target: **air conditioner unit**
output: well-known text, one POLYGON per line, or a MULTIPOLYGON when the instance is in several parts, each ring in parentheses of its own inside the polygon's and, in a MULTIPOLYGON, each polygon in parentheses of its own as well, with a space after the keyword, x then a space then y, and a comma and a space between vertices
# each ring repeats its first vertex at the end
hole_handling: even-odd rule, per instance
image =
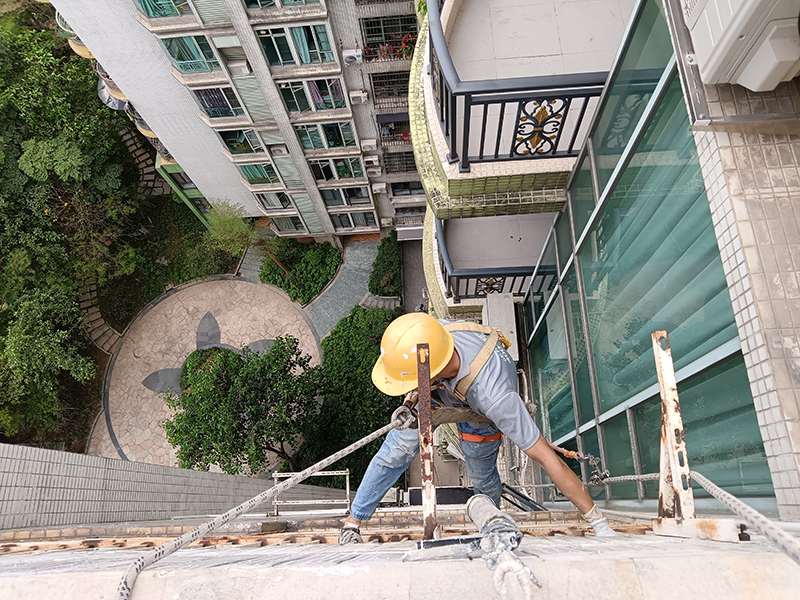
POLYGON ((286 156, 290 154, 286 145, 274 145, 269 147, 269 151, 272 156, 286 156))
POLYGON ((382 175, 382 169, 379 167, 375 167, 371 168, 368 168, 366 171, 368 177, 378 177, 382 175))
POLYGON ((701 78, 705 84, 736 83, 754 91, 771 91, 781 82, 790 80, 800 72, 800 36, 798 32, 798 15, 800 11, 800 0, 682 0, 685 21, 690 33, 701 78))
POLYGON ((371 187, 373 194, 376 194, 387 193, 387 184, 385 183, 372 183, 371 187))
POLYGON ((363 157, 364 165, 369 168, 376 167, 380 167, 379 157, 376 155, 369 155, 363 157))
POLYGON ((361 139, 361 147, 362 151, 367 152, 372 152, 377 150, 377 139, 361 139))
POLYGON ((393 218, 389 217, 387 218, 381 218, 381 227, 392 227, 393 225, 393 218))
POLYGON ((251 74, 251 70, 249 64, 247 60, 231 60, 226 63, 227 67, 230 72, 232 76, 246 76, 251 74))
POLYGON ((349 92, 350 103, 354 105, 359 104, 365 104, 368 99, 368 94, 366 90, 355 90, 349 92))
POLYGON ((350 50, 343 50, 343 58, 345 65, 359 64, 362 63, 362 51, 359 49, 354 49, 350 50))

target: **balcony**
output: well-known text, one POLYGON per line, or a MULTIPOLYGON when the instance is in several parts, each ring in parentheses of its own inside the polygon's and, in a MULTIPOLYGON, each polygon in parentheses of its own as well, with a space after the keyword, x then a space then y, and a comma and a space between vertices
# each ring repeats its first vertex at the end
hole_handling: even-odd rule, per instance
MULTIPOLYGON (((488 293, 510 293, 520 299, 524 296, 554 217, 552 213, 469 219, 435 220, 432 238, 437 264, 435 270, 437 288, 442 292, 448 313, 462 304, 480 307, 488 293), (480 253, 475 251, 477 244, 480 248, 480 253)), ((437 306, 437 314, 442 309, 437 306)))
POLYGON ((441 11, 436 2, 428 2, 428 21, 422 27, 412 67, 411 81, 422 81, 422 86, 410 87, 411 136, 417 164, 432 208, 438 218, 534 213, 562 209, 567 176, 582 145, 634 0, 625 0, 612 6, 599 2, 548 3, 537 0, 520 0, 513 6, 499 0, 446 0, 441 11))

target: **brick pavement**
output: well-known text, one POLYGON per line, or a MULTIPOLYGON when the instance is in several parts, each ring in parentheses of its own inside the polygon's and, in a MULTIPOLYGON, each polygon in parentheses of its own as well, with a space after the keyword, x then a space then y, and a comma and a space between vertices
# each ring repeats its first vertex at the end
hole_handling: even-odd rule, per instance
MULTIPOLYGON (((149 377, 149 387, 156 389, 175 378, 187 355, 199 346, 214 342, 236 348, 288 334, 297 337, 304 352, 312 355, 312 364, 319 364, 320 353, 314 333, 305 318, 302 309, 290 300, 284 292, 272 286, 228 278, 187 284, 162 297, 148 310, 138 316, 125 333, 119 351, 109 364, 106 382, 108 412, 119 447, 129 460, 166 465, 176 465, 175 452, 169 444, 160 423, 170 415, 159 393, 142 383, 149 377), (204 327, 198 331, 202 320, 204 327)), ((102 419, 91 436, 88 454, 112 458, 121 458, 102 419)))

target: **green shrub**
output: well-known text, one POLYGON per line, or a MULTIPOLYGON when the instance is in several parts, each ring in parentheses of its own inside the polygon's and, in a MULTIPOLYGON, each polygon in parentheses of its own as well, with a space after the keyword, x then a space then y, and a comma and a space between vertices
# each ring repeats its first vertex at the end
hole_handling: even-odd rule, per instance
MULTIPOLYGON (((323 394, 319 413, 306 424, 303 433, 304 442, 303 459, 306 464, 312 464, 338 451, 388 423, 393 410, 400 404, 400 399, 386 396, 371 383, 371 370, 380 353, 380 341, 384 331, 390 322, 402 313, 402 308, 392 311, 382 308, 366 308, 355 306, 348 317, 343 318, 322 342, 324 374, 328 384, 323 394)), ((383 441, 377 440, 337 462, 335 469, 350 469, 351 485, 355 487, 362 479, 370 460, 383 441)), ((337 478, 331 482, 313 481, 317 484, 344 487, 344 478, 337 478)))
POLYGON ((380 242, 377 256, 373 264, 368 288, 370 293, 379 296, 399 296, 402 290, 401 280, 400 249, 396 231, 392 231, 391 235, 380 242))
POLYGON ((293 239, 285 238, 276 238, 267 245, 259 276, 262 282, 278 286, 289 294, 291 298, 306 304, 316 297, 333 278, 342 260, 342 251, 327 242, 312 245, 302 244, 293 239), (290 272, 287 276, 282 268, 276 263, 273 257, 281 262, 290 272))
POLYGON ((223 251, 234 257, 241 257, 247 247, 254 240, 254 230, 252 224, 245 220, 245 209, 239 205, 234 205, 227 201, 221 200, 215 200, 212 208, 207 215, 210 237, 219 247, 223 251))

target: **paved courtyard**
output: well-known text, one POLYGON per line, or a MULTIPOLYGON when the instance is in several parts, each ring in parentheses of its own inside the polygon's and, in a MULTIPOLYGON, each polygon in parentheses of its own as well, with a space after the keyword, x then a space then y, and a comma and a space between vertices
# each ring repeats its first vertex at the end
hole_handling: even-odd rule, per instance
POLYGON ((320 354, 315 334, 300 307, 291 301, 285 293, 273 286, 228 278, 188 284, 157 300, 154 306, 136 318, 124 336, 119 352, 110 364, 106 378, 107 410, 93 431, 88 454, 165 465, 176 465, 175 452, 169 444, 160 423, 170 416, 160 394, 170 387, 176 388, 179 371, 187 355, 198 348, 216 345, 225 345, 238 348, 248 344, 255 352, 267 348, 273 339, 282 335, 293 335, 299 339, 302 350, 312 356, 312 364, 319 364, 320 354), (109 431, 108 422, 113 430, 113 436, 109 431))

